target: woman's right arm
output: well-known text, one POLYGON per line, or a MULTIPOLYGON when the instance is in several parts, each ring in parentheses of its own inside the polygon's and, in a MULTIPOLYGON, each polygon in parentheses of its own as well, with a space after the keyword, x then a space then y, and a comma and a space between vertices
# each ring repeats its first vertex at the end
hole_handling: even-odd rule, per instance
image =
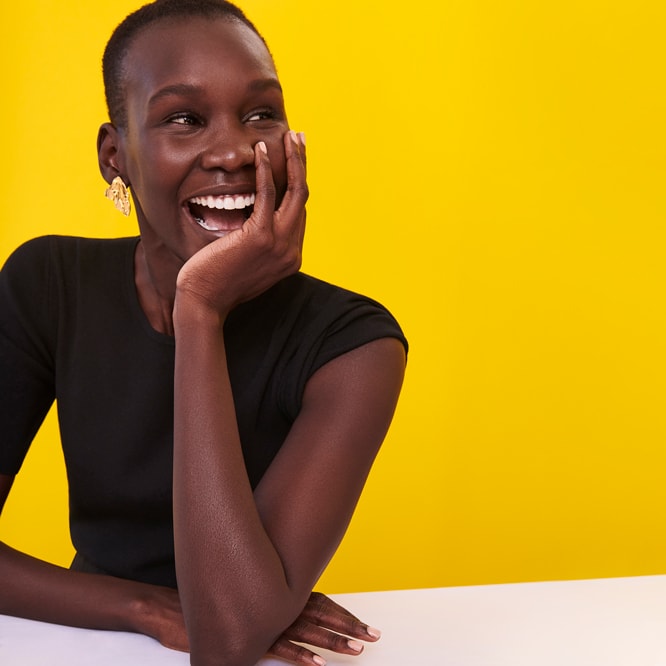
MULTIPOLYGON (((0 542, 0 613, 37 620, 85 628, 130 631, 149 635, 168 647, 185 651, 189 648, 177 592, 171 589, 122 579, 110 576, 77 572, 48 563, 20 552, 0 542)), ((14 477, 0 474, 0 513, 12 486, 14 477)))
MULTIPOLYGON (((0 614, 84 628, 127 631, 148 635, 171 649, 190 651, 178 594, 176 590, 103 575, 82 573, 57 566, 19 552, 0 541, 0 614)), ((378 634, 368 632, 367 625, 324 595, 313 593, 299 618, 270 649, 270 654, 293 663, 311 664, 314 653, 299 644, 304 642, 339 653, 356 654, 361 650, 350 649, 347 636, 366 641, 377 640, 378 634)), ((14 476, 0 474, 0 515, 13 483, 14 476)))
MULTIPOLYGON (((42 238, 28 242, 11 254, 0 272, 0 395, 4 396, 0 416, 0 467, 5 473, 0 473, 0 513, 15 480, 11 471, 19 468, 30 442, 55 398, 55 356, 56 332, 59 314, 57 288, 58 280, 54 277, 52 239, 42 238)), ((71 571, 28 556, 0 542, 0 613, 38 620, 87 628, 126 630, 148 634, 166 645, 183 650, 188 647, 178 596, 174 590, 134 582, 112 577, 71 571)))

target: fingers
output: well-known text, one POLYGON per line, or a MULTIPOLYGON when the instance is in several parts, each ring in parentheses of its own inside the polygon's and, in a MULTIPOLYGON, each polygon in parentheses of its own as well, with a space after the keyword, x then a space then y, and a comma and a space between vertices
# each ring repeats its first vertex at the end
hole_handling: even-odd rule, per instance
POLYGON ((305 204, 309 195, 306 179, 305 135, 290 130, 283 136, 287 177, 287 187, 277 212, 275 208, 277 193, 265 142, 261 141, 255 145, 256 197, 253 214, 246 224, 271 231, 284 238, 291 238, 297 245, 302 246, 305 230, 305 204))
POLYGON ((310 596, 305 608, 300 617, 325 628, 363 640, 373 642, 380 638, 381 632, 361 621, 346 609, 321 593, 313 592, 310 596))
POLYGON ((288 190, 305 196, 305 201, 307 198, 306 171, 306 163, 305 134, 302 132, 297 132, 290 130, 284 135, 285 152, 287 163, 288 190))
POLYGON ((287 174, 287 190, 277 213, 280 220, 289 220, 304 219, 304 207, 307 201, 309 194, 306 177, 305 138, 303 133, 297 133, 291 130, 285 134, 284 140, 287 174))
POLYGON ((272 173, 271 165, 268 154, 266 145, 262 140, 254 146, 256 177, 256 195, 253 214, 248 221, 262 227, 266 227, 272 224, 275 209, 276 191, 272 173))
MULTIPOLYGON (((306 629, 297 631, 298 637, 293 639, 314 644, 319 648, 323 648, 340 654, 357 655, 363 651, 363 645, 351 639, 336 635, 316 627, 312 626, 310 631, 306 629), (316 634, 318 629, 322 635, 316 634), (305 639, 301 636, 310 636, 305 639)), ((267 654, 298 664, 324 666, 326 660, 308 648, 290 641, 286 631, 273 645, 269 650, 267 654)))
POLYGON ((327 663, 323 658, 305 647, 295 644, 281 636, 271 647, 267 654, 271 656, 280 658, 295 664, 302 664, 305 666, 323 666, 327 663))
MULTIPOLYGON (((287 189, 278 211, 279 218, 289 220, 298 218, 301 214, 309 195, 306 176, 305 138, 304 133, 291 130, 284 135, 284 142, 287 176, 287 189)), ((256 177, 256 198, 253 217, 260 221, 267 221, 272 220, 277 195, 266 145, 262 140, 254 146, 256 177)))
MULTIPOLYGON (((307 167, 305 145, 305 136, 303 132, 296 133, 290 132, 290 141, 293 154, 289 153, 287 159, 288 188, 283 201, 285 208, 293 206, 294 210, 293 215, 297 216, 298 223, 294 229, 293 236, 299 247, 303 246, 306 224, 306 216, 305 205, 309 197, 309 190, 306 179, 306 173, 307 167)), ((287 210, 287 215, 292 214, 287 210)))
POLYGON ((307 175, 307 166, 306 143, 305 132, 298 132, 297 135, 299 144, 301 148, 300 153, 301 158, 303 163, 304 175, 307 175))
POLYGON ((353 638, 336 633, 326 628, 309 622, 303 618, 299 618, 283 633, 282 637, 293 641, 297 641, 301 643, 307 643, 318 648, 323 648, 337 653, 354 655, 362 652, 364 648, 363 644, 353 638))
POLYGON ((291 626, 287 628, 271 648, 269 654, 298 664, 323 666, 325 660, 308 648, 293 642, 305 643, 340 654, 359 655, 365 647, 357 639, 368 641, 376 641, 380 636, 380 632, 363 623, 346 609, 321 593, 312 593, 302 613, 291 626))

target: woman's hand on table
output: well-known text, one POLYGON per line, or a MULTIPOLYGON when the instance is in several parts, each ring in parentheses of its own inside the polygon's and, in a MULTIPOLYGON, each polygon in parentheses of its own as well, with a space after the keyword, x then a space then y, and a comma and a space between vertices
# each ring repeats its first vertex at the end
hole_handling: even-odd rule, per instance
POLYGON ((326 661, 311 650, 294 642, 306 643, 317 648, 322 648, 342 654, 357 655, 363 651, 363 644, 358 641, 375 642, 380 638, 380 632, 362 622, 348 611, 323 594, 313 591, 303 611, 292 625, 288 627, 270 649, 268 654, 297 664, 310 665, 315 664, 322 665, 326 661))
MULTIPOLYGON (((302 612, 293 624, 287 628, 269 650, 268 655, 306 666, 325 663, 323 659, 313 651, 297 643, 306 643, 317 649, 324 649, 343 654, 356 655, 362 652, 364 645, 358 641, 375 642, 381 637, 379 631, 362 622, 343 607, 321 593, 313 592, 302 612)), ((177 592, 167 588, 158 588, 159 619, 150 622, 143 632, 158 640, 162 645, 171 649, 188 652, 189 644, 177 592)))

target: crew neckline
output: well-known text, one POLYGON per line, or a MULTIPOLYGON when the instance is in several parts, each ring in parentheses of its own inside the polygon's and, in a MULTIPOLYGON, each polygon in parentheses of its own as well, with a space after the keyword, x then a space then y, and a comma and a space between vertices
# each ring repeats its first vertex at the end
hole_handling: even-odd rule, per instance
POLYGON ((133 317, 138 323, 143 331, 151 338, 161 343, 171 346, 175 346, 175 338, 169 335, 156 330, 151 324, 142 308, 137 291, 135 280, 135 256, 140 240, 140 236, 136 236, 128 245, 128 250, 125 257, 125 267, 124 271, 126 276, 125 284, 128 291, 128 298, 131 308, 133 317))

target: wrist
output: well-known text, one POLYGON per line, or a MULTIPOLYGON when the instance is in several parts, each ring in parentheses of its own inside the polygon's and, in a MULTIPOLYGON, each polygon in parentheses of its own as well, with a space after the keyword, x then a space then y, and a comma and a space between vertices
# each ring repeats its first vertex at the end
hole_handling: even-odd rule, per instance
POLYGON ((222 330, 228 311, 221 311, 208 302, 186 291, 177 290, 173 310, 173 318, 174 332, 177 338, 179 333, 187 332, 191 328, 201 333, 207 330, 213 332, 222 330))
POLYGON ((128 619, 130 630, 134 632, 150 636, 154 636, 154 629, 156 622, 156 604, 151 600, 150 595, 143 593, 133 595, 128 605, 128 619))
POLYGON ((167 647, 178 650, 187 650, 189 646, 178 595, 177 591, 163 587, 138 583, 137 591, 129 605, 129 613, 130 630, 134 632, 149 636, 167 647))

